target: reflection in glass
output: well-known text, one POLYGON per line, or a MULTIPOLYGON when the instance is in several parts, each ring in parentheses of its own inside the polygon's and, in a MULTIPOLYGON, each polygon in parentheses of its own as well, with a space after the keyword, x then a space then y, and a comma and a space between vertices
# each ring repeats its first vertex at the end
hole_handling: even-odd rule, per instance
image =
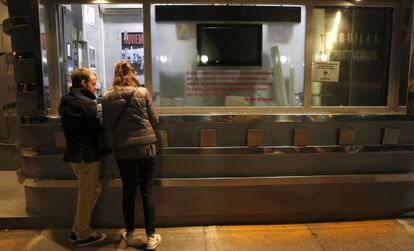
POLYGON ((349 7, 345 8, 328 7, 324 8, 315 8, 313 14, 313 32, 314 36, 313 47, 312 82, 312 106, 383 106, 387 105, 388 76, 390 51, 392 16, 392 8, 359 8, 349 7))
POLYGON ((253 44, 261 43, 260 55, 255 56, 257 45, 252 48, 239 46, 236 54, 227 50, 226 44, 217 44, 221 36, 209 33, 204 39, 214 39, 213 43, 208 44, 208 50, 213 51, 214 56, 198 51, 197 45, 199 41, 200 23, 204 27, 212 27, 212 23, 204 23, 200 21, 170 21, 156 22, 155 5, 151 5, 151 37, 153 57, 160 60, 152 60, 152 73, 153 91, 157 105, 166 107, 172 106, 303 106, 304 60, 305 36, 305 8, 301 7, 301 22, 263 22, 259 24, 252 22, 223 22, 215 26, 230 29, 234 38, 230 41, 234 44, 247 44, 240 41, 241 37, 257 37, 243 29, 254 25, 254 29, 260 28, 261 42, 249 41, 253 44), (239 63, 242 58, 247 59, 247 63, 239 63), (219 57, 224 55, 228 58, 225 60, 219 57), (163 60, 164 56, 168 56, 168 60, 163 60), (241 27, 235 31, 233 27, 241 27), (259 62, 254 61, 259 58, 259 62))
MULTIPOLYGON (((414 72, 412 72, 414 69, 412 66, 410 71, 410 54, 407 52, 412 50, 412 41, 411 35, 412 27, 412 1, 402 1, 403 6, 402 15, 402 27, 401 25, 402 34, 401 39, 398 46, 400 50, 401 54, 400 64, 400 74, 399 97, 399 106, 405 106, 407 97, 412 97, 414 93, 414 72), (407 84, 411 93, 407 93, 407 84)), ((412 107, 409 108, 413 112, 414 112, 412 107)), ((410 104, 412 106, 413 102, 411 100, 410 104)), ((413 63, 413 59, 411 59, 411 63, 413 63)))
POLYGON ((64 52, 61 53, 67 56, 62 57, 65 86, 66 91, 71 86, 70 79, 70 74, 76 69, 83 67, 87 67, 94 71, 97 77, 97 84, 96 95, 99 96, 103 95, 105 91, 111 87, 114 77, 114 63, 122 59, 126 60, 133 65, 140 83, 145 85, 144 70, 144 36, 143 29, 142 8, 142 4, 65 4, 59 6, 59 10, 60 20, 64 20, 60 28, 63 35, 60 42, 64 52))

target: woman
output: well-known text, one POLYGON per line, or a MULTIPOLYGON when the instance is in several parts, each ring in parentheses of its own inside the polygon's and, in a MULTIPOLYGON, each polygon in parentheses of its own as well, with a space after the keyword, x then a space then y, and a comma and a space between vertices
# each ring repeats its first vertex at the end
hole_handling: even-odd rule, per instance
POLYGON ((139 87, 139 83, 135 76, 135 71, 131 65, 126 61, 119 61, 115 67, 115 75, 112 88, 106 93, 103 99, 103 124, 105 131, 105 145, 114 148, 117 164, 120 172, 123 188, 122 206, 126 231, 122 234, 121 238, 125 240, 128 245, 135 245, 134 232, 134 228, 135 197, 137 182, 139 186, 142 198, 147 238, 147 249, 155 249, 161 241, 161 236, 155 233, 155 209, 153 197, 153 183, 155 175, 156 151, 156 135, 154 129, 157 125, 159 121, 151 96, 146 88, 139 87))

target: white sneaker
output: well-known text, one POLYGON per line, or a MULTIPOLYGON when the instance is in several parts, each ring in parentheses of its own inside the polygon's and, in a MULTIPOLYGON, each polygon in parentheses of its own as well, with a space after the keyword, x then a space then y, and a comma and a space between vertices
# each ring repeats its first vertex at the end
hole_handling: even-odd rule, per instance
POLYGON ((124 231, 121 236, 121 238, 125 241, 128 246, 136 246, 140 244, 135 238, 134 233, 135 232, 129 233, 126 231, 124 231))
POLYGON ((149 236, 147 236, 147 250, 153 250, 157 248, 157 247, 161 242, 161 236, 158 234, 153 234, 149 236))

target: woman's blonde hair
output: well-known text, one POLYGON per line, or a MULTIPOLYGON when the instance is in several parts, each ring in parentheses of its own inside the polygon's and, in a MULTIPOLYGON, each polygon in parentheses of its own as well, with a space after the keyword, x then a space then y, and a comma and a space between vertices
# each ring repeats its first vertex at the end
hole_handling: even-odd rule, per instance
POLYGON ((116 62, 114 75, 113 88, 118 91, 118 87, 125 86, 135 86, 133 87, 139 86, 139 81, 136 79, 135 74, 135 70, 127 61, 123 60, 116 62))

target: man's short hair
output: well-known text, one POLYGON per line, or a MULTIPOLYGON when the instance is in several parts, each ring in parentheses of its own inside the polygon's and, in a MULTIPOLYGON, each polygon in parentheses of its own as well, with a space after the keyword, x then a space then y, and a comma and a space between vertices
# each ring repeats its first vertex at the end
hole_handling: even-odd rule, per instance
POLYGON ((76 88, 82 87, 81 86, 81 84, 84 79, 86 82, 89 81, 90 77, 93 73, 90 69, 86 68, 80 68, 75 70, 74 70, 72 74, 71 75, 72 86, 76 88))

